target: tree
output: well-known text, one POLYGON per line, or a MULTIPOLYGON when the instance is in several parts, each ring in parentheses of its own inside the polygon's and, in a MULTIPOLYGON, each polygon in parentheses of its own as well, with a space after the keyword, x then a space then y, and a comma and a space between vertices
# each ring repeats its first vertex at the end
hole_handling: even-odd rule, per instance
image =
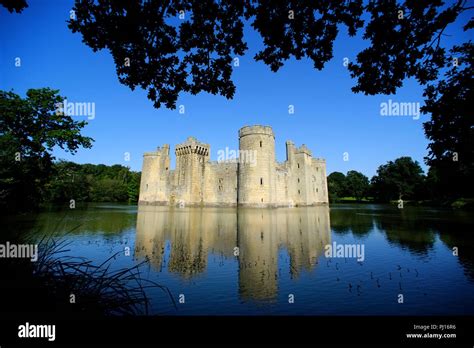
POLYGON ((122 180, 118 179, 107 178, 103 178, 92 182, 90 195, 91 201, 98 202, 128 202, 128 195, 127 186, 122 180))
POLYGON ((327 179, 328 183, 328 187, 329 199, 332 203, 336 201, 340 198, 346 196, 346 177, 343 173, 339 172, 334 172, 329 175, 327 179))
MULTIPOLYGON (((340 29, 345 26, 350 36, 356 35, 359 30, 364 30, 363 39, 370 41, 369 47, 362 50, 348 66, 351 76, 358 80, 352 91, 368 94, 392 94, 408 78, 415 78, 423 85, 436 79, 444 62, 446 51, 442 44, 442 36, 447 27, 458 19, 461 13, 472 9, 465 0, 457 0, 449 5, 440 0, 429 1, 395 0, 371 1, 354 0, 348 1, 323 1, 301 0, 278 1, 262 0, 210 0, 194 1, 132 0, 120 2, 109 0, 100 1, 76 0, 74 8, 76 18, 69 20, 69 29, 82 34, 83 41, 94 50, 109 49, 114 59, 119 81, 133 89, 138 86, 148 91, 148 97, 158 109, 163 102, 167 108, 175 108, 179 94, 185 92, 196 94, 203 91, 232 98, 236 88, 231 78, 234 58, 245 53, 247 45, 243 37, 244 20, 248 22, 263 38, 263 47, 254 58, 265 63, 274 71, 278 71, 286 60, 308 58, 312 60, 316 69, 321 69, 333 56, 333 45, 340 29)), ((470 20, 464 29, 469 31, 474 21, 470 20)))
POLYGON ((130 203, 134 203, 138 202, 141 174, 140 172, 131 172, 130 180, 127 187, 128 193, 128 200, 130 203))
POLYGON ((472 88, 474 81, 472 68, 474 61, 474 47, 470 44, 453 47, 452 56, 446 61, 446 65, 451 67, 447 72, 444 79, 426 88, 424 94, 426 98, 426 104, 422 109, 423 113, 431 114, 431 120, 424 124, 425 133, 430 141, 428 148, 429 152, 425 160, 430 167, 431 177, 437 179, 432 181, 441 198, 470 197, 474 196, 472 180, 474 176, 474 120, 471 113, 474 96, 472 88))
POLYGON ((87 122, 81 121, 75 121, 69 116, 57 112, 57 105, 65 99, 58 95, 58 91, 47 88, 41 89, 29 89, 24 99, 12 92, 0 91, 0 143, 2 150, 0 158, 0 194, 2 209, 15 210, 33 209, 41 202, 46 185, 53 172, 52 167, 54 158, 51 153, 54 147, 58 146, 68 152, 75 153, 79 147, 91 148, 93 140, 89 137, 84 137, 80 132, 87 122))
POLYGON ((52 167, 52 174, 49 179, 48 183, 45 187, 45 200, 56 203, 68 203, 72 199, 81 202, 122 202, 137 203, 139 194, 140 172, 133 172, 127 167, 120 165, 107 166, 103 164, 96 165, 92 164, 79 164, 67 161, 56 161, 52 167))
POLYGON ((369 190, 370 185, 369 184, 369 180, 366 176, 359 172, 352 170, 347 173, 345 181, 346 188, 348 191, 350 196, 355 197, 359 201, 366 197, 369 190))
POLYGON ((21 13, 24 9, 28 7, 28 6, 25 0, 0 0, 0 5, 4 7, 11 13, 15 12, 17 13, 21 13))
POLYGON ((372 189, 375 199, 379 201, 386 202, 393 200, 404 199, 402 200, 419 199, 419 192, 422 192, 424 187, 424 178, 423 171, 418 162, 413 160, 409 157, 401 157, 393 161, 389 161, 387 164, 379 166, 377 173, 371 180, 372 189))
POLYGON ((72 162, 64 161, 59 161, 53 164, 53 172, 48 183, 45 188, 46 193, 45 196, 45 200, 56 203, 62 203, 66 202, 69 203, 71 199, 78 201, 90 201, 89 193, 90 189, 90 178, 83 174, 81 169, 81 165, 72 162))

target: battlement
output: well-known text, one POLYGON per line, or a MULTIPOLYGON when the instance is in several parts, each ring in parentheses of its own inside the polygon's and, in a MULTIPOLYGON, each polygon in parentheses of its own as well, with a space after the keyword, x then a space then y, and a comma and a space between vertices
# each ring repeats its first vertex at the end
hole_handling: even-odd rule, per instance
POLYGON ((255 126, 246 126, 242 127, 239 131, 239 138, 243 137, 247 135, 260 134, 262 134, 274 137, 273 129, 269 126, 257 125, 253 125, 255 126))
POLYGON ((152 151, 154 152, 146 152, 142 155, 145 157, 153 157, 160 156, 161 154, 161 153, 157 151, 152 151))
POLYGON ((298 154, 305 154, 311 156, 312 156, 312 153, 310 149, 304 144, 297 148, 296 147, 295 153, 298 154))
POLYGON ((149 152, 145 152, 143 156, 149 156, 153 157, 163 155, 169 155, 169 144, 165 144, 161 147, 157 147, 156 151, 149 152))
POLYGON ((180 156, 195 153, 204 156, 209 156, 210 150, 210 145, 208 144, 203 143, 197 140, 196 138, 192 137, 188 137, 185 142, 177 145, 176 144, 175 151, 176 156, 180 156))

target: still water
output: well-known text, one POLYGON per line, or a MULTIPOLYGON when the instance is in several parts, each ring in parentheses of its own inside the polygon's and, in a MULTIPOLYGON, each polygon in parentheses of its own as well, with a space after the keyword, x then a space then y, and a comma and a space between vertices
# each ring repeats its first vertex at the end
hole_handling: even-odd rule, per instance
POLYGON ((176 301, 183 299, 176 310, 167 295, 159 289, 150 289, 147 294, 152 300, 152 314, 183 315, 390 315, 474 314, 474 227, 469 213, 423 208, 398 208, 379 205, 332 205, 328 207, 265 209, 141 207, 121 205, 102 204, 74 210, 45 212, 34 218, 25 218, 15 223, 15 229, 30 231, 37 238, 52 232, 70 241, 68 255, 85 257, 98 264, 117 252, 129 248, 131 256, 121 255, 112 263, 113 268, 129 267, 148 259, 148 263, 142 268, 143 276, 169 288, 176 301), (334 244, 356 244, 364 247, 364 261, 353 258, 326 258, 324 246, 334 244), (404 303, 398 302, 402 294, 404 303))

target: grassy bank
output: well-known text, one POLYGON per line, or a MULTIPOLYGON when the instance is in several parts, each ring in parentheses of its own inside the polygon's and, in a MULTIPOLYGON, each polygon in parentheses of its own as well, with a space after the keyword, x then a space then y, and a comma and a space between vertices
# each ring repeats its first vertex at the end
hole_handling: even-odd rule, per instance
MULTIPOLYGON (((454 201, 452 200, 441 201, 437 200, 404 200, 403 203, 404 206, 413 206, 436 207, 440 207, 456 209, 463 209, 470 210, 474 209, 474 198, 460 198, 454 201)), ((370 197, 369 198, 357 199, 354 197, 341 197, 336 199, 330 203, 359 204, 369 204, 386 203, 388 202, 379 202, 370 197)), ((399 200, 393 200, 388 203, 394 205, 399 205, 399 200)))

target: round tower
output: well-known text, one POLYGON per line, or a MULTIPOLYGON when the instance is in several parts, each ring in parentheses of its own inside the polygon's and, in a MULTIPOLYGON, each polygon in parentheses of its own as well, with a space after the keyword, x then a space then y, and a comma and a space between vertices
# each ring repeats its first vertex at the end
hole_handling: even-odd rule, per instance
POLYGON ((271 127, 256 125, 254 126, 245 126, 239 130, 239 147, 238 202, 239 205, 257 206, 264 206, 273 205, 275 200, 275 138, 271 127))
POLYGON ((157 148, 157 150, 153 152, 148 152, 144 153, 140 186, 139 203, 146 204, 166 204, 168 200, 167 182, 170 163, 169 152, 169 145, 165 144, 162 148, 157 148))

